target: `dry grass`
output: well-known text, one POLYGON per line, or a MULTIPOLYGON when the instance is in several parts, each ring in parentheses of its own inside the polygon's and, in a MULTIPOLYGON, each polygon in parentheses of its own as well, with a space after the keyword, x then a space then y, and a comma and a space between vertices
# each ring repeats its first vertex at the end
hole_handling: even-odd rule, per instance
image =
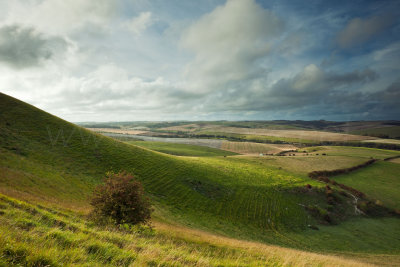
POLYGON ((274 154, 283 151, 294 150, 298 148, 294 146, 286 144, 278 145, 280 144, 265 144, 249 142, 236 142, 224 141, 223 143, 222 141, 221 149, 238 153, 242 154, 255 155, 260 153, 267 154, 274 154))
POLYGON ((391 162, 400 164, 400 158, 397 158, 389 160, 391 162))

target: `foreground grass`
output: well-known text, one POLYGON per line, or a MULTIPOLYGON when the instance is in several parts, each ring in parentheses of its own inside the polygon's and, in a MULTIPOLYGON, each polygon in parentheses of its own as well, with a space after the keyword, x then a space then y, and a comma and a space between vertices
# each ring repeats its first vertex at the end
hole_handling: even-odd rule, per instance
POLYGON ((63 266, 67 265, 84 266, 252 266, 366 266, 366 262, 359 262, 339 257, 321 255, 231 239, 181 227, 157 223, 155 230, 145 227, 136 227, 122 231, 112 227, 103 227, 95 225, 80 215, 70 211, 61 211, 19 201, 0 195, 0 266, 18 265, 27 266, 63 266))

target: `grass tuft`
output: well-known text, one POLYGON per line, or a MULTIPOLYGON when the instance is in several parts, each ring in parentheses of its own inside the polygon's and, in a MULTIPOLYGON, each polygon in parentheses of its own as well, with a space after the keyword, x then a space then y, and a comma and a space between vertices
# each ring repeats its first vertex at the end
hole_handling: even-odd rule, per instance
POLYGON ((47 257, 42 255, 37 255, 39 256, 34 256, 34 257, 28 260, 26 266, 31 267, 54 267, 59 266, 47 257))
POLYGON ((16 265, 19 264, 24 264, 26 263, 26 259, 28 255, 28 251, 24 248, 20 248, 6 247, 2 252, 3 258, 10 264, 16 265))
POLYGON ((36 223, 30 220, 26 219, 21 219, 17 221, 16 222, 16 227, 18 227, 18 228, 26 231, 30 231, 31 230, 37 226, 36 223))
POLYGON ((47 234, 46 238, 51 241, 54 241, 55 243, 63 248, 73 247, 74 243, 72 240, 71 241, 67 233, 57 230, 55 230, 47 234))

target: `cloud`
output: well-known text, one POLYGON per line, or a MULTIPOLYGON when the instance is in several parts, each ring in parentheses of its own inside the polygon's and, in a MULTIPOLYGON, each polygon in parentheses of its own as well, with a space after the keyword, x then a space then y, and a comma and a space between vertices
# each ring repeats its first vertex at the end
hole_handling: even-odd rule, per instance
POLYGON ((222 92, 218 92, 222 95, 210 94, 202 102, 205 110, 211 110, 215 112, 228 111, 245 111, 272 112, 283 111, 298 112, 301 110, 306 110, 315 112, 315 107, 320 106, 324 106, 329 109, 335 107, 336 103, 329 103, 330 99, 340 99, 345 100, 348 94, 355 94, 357 92, 350 90, 375 80, 379 77, 374 71, 369 69, 340 73, 326 71, 313 64, 305 66, 299 73, 290 78, 283 78, 272 84, 268 84, 266 77, 257 80, 253 80, 252 83, 236 84, 236 87, 230 87, 222 92))
MULTIPOLYGON (((75 121, 94 120, 225 119, 309 119, 332 118, 336 119, 395 118, 399 111, 399 66, 400 48, 398 35, 399 21, 390 27, 395 18, 387 16, 362 17, 347 22, 348 16, 355 18, 361 14, 367 14, 373 8, 354 5, 315 5, 311 8, 303 6, 296 7, 288 0, 269 2, 254 0, 216 0, 193 3, 189 1, 166 1, 86 0, 22 0, 0 1, 0 83, 3 91, 66 119, 75 121), (337 45, 346 49, 337 49, 330 41, 336 37, 337 45), (333 58, 326 64, 322 63, 330 54, 333 58), (373 46, 367 42, 373 39, 373 46), (339 35, 338 29, 344 29, 339 35)), ((375 14, 385 14, 399 5, 394 0, 392 6, 373 4, 375 14)))
POLYGON ((400 79, 392 83, 387 87, 375 93, 358 91, 359 92, 336 92, 328 97, 323 105, 320 106, 320 111, 328 115, 340 117, 344 114, 354 118, 355 117, 359 119, 367 119, 371 120, 376 119, 397 119, 400 115, 400 79))
MULTIPOLYGON (((378 74, 369 68, 361 71, 357 70, 351 72, 343 73, 327 72, 313 64, 307 66, 299 73, 291 79, 282 79, 273 86, 270 92, 270 96, 282 97, 285 99, 291 99, 294 101, 289 101, 289 104, 287 108, 294 107, 298 105, 310 105, 315 104, 315 101, 322 101, 332 93, 337 91, 348 90, 355 84, 361 84, 373 81, 378 78, 378 74), (293 104, 293 102, 297 102, 299 104, 293 104)), ((283 107, 286 103, 283 99, 277 102, 283 107)))
POLYGON ((65 33, 69 33, 82 28, 87 25, 95 25, 99 27, 106 27, 107 23, 115 14, 118 8, 119 1, 107 0, 70 0, 66 1, 62 0, 47 0, 35 1, 16 0, 8 2, 2 7, 8 10, 7 15, 4 21, 8 24, 12 24, 16 23, 33 27, 43 32, 59 35, 65 33))
POLYGON ((125 22, 124 25, 125 27, 131 31, 136 35, 139 35, 150 26, 153 22, 152 17, 152 13, 150 12, 142 12, 136 17, 132 18, 132 19, 125 22))
POLYGON ((31 28, 22 27, 18 25, 10 25, 8 26, 4 26, 0 28, 0 62, 4 62, 12 67, 19 69, 37 66, 53 57, 54 53, 62 53, 67 47, 67 42, 63 39, 59 37, 47 37, 31 28))
POLYGON ((348 48, 364 43, 383 31, 394 22, 394 16, 386 14, 385 15, 375 16, 363 19, 361 18, 355 18, 349 21, 343 30, 338 33, 337 38, 338 44, 343 48, 348 48))
POLYGON ((234 81, 241 81, 263 73, 265 70, 256 63, 269 53, 271 38, 279 34, 283 27, 282 21, 275 16, 271 11, 264 9, 253 0, 228 0, 225 5, 217 7, 210 13, 205 15, 187 29, 182 38, 182 44, 184 48, 194 53, 195 57, 193 61, 187 65, 186 70, 185 77, 188 81, 187 86, 193 91, 205 93, 215 90, 229 82, 234 81))
POLYGON ((32 73, 20 72, 16 75, 3 75, 6 77, 0 77, 0 82, 6 88, 5 92, 13 92, 12 95, 18 95, 17 89, 25 92, 24 100, 37 105, 46 110, 50 110, 56 114, 74 120, 82 114, 89 118, 97 120, 135 119, 140 120, 145 118, 149 119, 157 112, 159 117, 166 113, 176 111, 183 107, 179 105, 182 96, 187 99, 188 95, 181 95, 179 90, 168 81, 161 77, 153 79, 145 79, 132 75, 126 70, 114 64, 100 65, 92 71, 82 76, 66 75, 57 69, 49 68, 47 74, 38 76, 32 73))
POLYGON ((396 111, 399 116, 400 114, 400 80, 397 80, 390 85, 383 91, 377 92, 373 94, 371 94, 370 99, 372 101, 379 102, 384 104, 385 109, 392 111, 396 111))

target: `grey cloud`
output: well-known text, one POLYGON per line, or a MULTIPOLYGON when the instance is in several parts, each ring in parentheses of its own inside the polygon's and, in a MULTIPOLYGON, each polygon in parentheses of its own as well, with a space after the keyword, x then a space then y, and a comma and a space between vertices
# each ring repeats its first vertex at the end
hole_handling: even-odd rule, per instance
POLYGON ((375 80, 380 77, 379 76, 376 72, 370 69, 365 69, 361 71, 357 70, 349 73, 341 74, 331 74, 326 77, 327 82, 333 83, 336 84, 344 83, 345 84, 359 82, 370 82, 375 80))
POLYGON ((369 40, 374 36, 378 34, 384 30, 394 22, 394 16, 387 14, 382 15, 370 17, 365 19, 359 18, 354 18, 347 24, 343 30, 338 33, 337 38, 338 44, 343 48, 349 48, 355 45, 363 43, 369 40))
POLYGON ((370 82, 378 78, 378 74, 369 68, 361 71, 357 70, 346 73, 327 72, 319 68, 315 65, 312 64, 305 67, 304 70, 291 79, 283 79, 277 83, 275 87, 271 91, 272 96, 284 95, 290 97, 296 98, 297 97, 317 98, 322 94, 326 94, 338 88, 345 86, 349 88, 352 84, 370 82))
POLYGON ((18 25, 8 25, 0 28, 0 61, 19 69, 40 65, 42 62, 52 58, 54 53, 56 52, 65 50, 67 46, 67 42, 63 39, 59 37, 46 37, 31 28, 22 27, 18 25))
POLYGON ((377 92, 372 93, 366 92, 335 92, 328 98, 324 101, 323 110, 324 113, 330 115, 335 115, 346 114, 354 116, 367 116, 368 119, 383 119, 391 118, 396 119, 400 117, 400 80, 394 82, 386 88, 377 92))
POLYGON ((400 113, 400 80, 397 80, 397 81, 391 84, 386 90, 372 94, 370 96, 370 101, 375 101, 378 103, 383 103, 385 108, 389 110, 397 111, 397 113, 400 113))
MULTIPOLYGON (((307 66, 294 77, 282 79, 271 85, 267 85, 267 79, 264 77, 250 83, 233 84, 222 92, 218 92, 224 97, 217 97, 216 94, 211 94, 201 101, 205 110, 219 112, 227 110, 236 111, 288 111, 297 112, 301 110, 312 110, 316 107, 324 107, 323 110, 333 108, 339 103, 347 103, 341 110, 349 110, 345 106, 353 107, 357 107, 357 94, 361 94, 363 99, 367 96, 372 96, 368 99, 378 98, 369 94, 362 94, 355 91, 356 87, 375 80, 379 76, 371 69, 357 70, 345 73, 327 72, 312 64, 307 66), (254 86, 262 86, 255 91, 254 86)), ((380 103, 387 102, 394 96, 388 97, 384 101, 380 95, 380 103)))

